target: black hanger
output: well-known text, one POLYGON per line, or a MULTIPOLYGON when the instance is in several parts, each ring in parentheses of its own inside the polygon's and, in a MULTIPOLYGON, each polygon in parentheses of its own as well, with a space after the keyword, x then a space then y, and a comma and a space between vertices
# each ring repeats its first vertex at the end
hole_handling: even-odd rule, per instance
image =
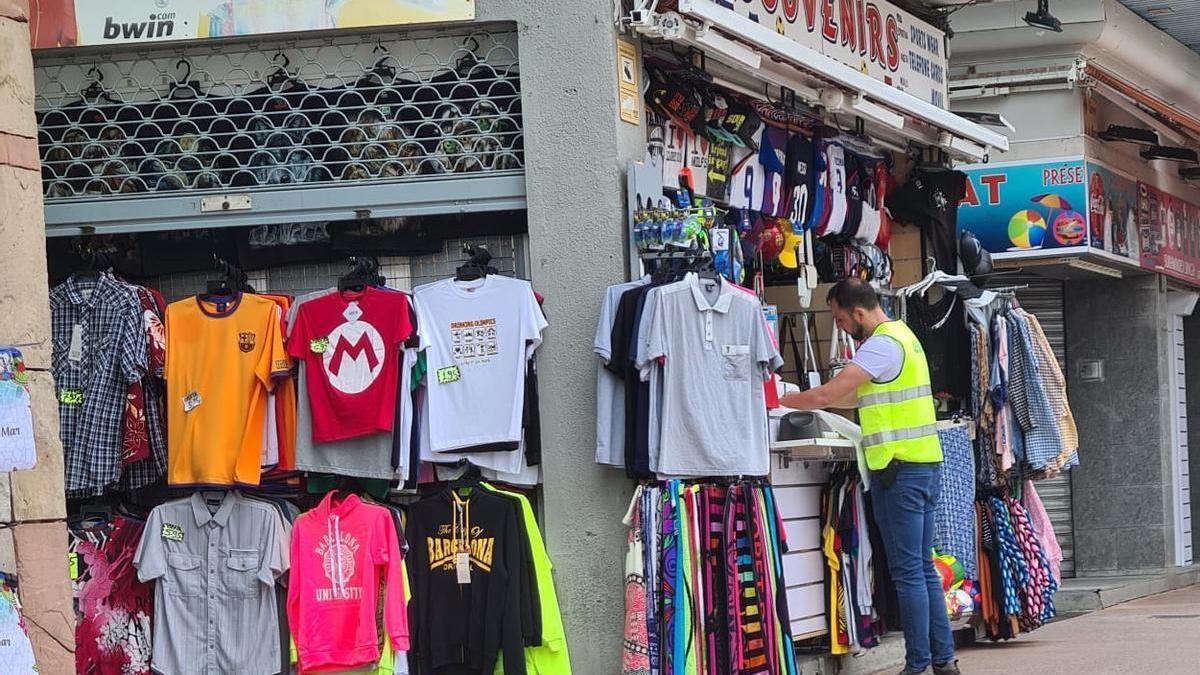
POLYGON ((395 67, 388 63, 392 56, 389 51, 382 43, 378 43, 373 50, 373 54, 384 54, 376 62, 372 68, 359 81, 360 86, 365 83, 371 83, 372 78, 378 80, 378 84, 386 86, 394 81, 397 76, 397 71, 395 67))
POLYGON ((480 48, 480 44, 477 38, 473 35, 467 37, 464 41, 464 46, 468 48, 468 53, 458 59, 456 63, 455 70, 460 76, 466 76, 469 72, 479 61, 477 53, 480 48))
POLYGON ((95 64, 88 70, 87 75, 93 76, 93 80, 80 94, 85 101, 89 99, 103 99, 111 103, 118 104, 122 102, 111 97, 107 89, 103 86, 104 74, 95 64))
POLYGON ((192 74, 192 64, 186 59, 180 59, 176 64, 177 69, 186 65, 186 72, 183 77, 177 78, 170 88, 169 97, 173 99, 181 98, 184 96, 177 96, 180 94, 194 98, 199 98, 203 96, 199 82, 195 80, 190 79, 192 74))
POLYGON ((386 284, 386 278, 380 273, 378 258, 371 256, 355 256, 350 258, 351 270, 338 280, 338 291, 343 292, 348 290, 361 291, 370 286, 382 286, 386 284))
POLYGON ((447 483, 446 490, 456 493, 461 497, 466 497, 473 490, 479 487, 482 480, 482 473, 479 467, 467 462, 464 472, 457 478, 447 483))
POLYGON ((89 241, 85 243, 77 244, 76 248, 83 261, 83 266, 72 274, 71 278, 77 282, 96 282, 104 272, 113 268, 108 254, 96 247, 89 241))
POLYGON ((266 80, 269 89, 281 92, 292 91, 299 89, 308 89, 307 84, 298 79, 289 72, 290 64, 290 58, 282 52, 277 52, 272 58, 272 62, 277 62, 282 58, 283 62, 281 66, 268 76, 266 80), (289 86, 283 88, 285 84, 289 86))
POLYGON ((480 279, 490 274, 498 274, 498 270, 490 264, 492 256, 485 246, 469 245, 464 248, 464 252, 469 256, 469 260, 457 268, 455 279, 459 281, 470 281, 480 279))
POLYGON ((213 254, 214 268, 220 273, 220 277, 208 280, 206 284, 206 295, 213 296, 232 296, 239 292, 246 292, 255 293, 253 287, 249 285, 246 273, 240 268, 213 254))

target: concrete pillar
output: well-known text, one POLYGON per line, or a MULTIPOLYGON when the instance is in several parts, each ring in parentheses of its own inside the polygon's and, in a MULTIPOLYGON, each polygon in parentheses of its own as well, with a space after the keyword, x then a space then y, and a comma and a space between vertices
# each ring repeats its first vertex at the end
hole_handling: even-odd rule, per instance
POLYGON ((1164 299, 1157 276, 1142 276, 1123 280, 1094 280, 1067 282, 1065 293, 1067 347, 1072 367, 1068 375, 1068 393, 1080 434, 1080 466, 1072 470, 1076 574, 1086 576, 1151 573, 1173 565, 1173 527, 1171 517, 1171 490, 1168 352, 1168 318, 1164 299), (1081 361, 1103 360, 1104 381, 1087 383, 1078 376, 1081 361))
POLYGON ((73 673, 74 622, 67 568, 62 449, 58 438, 57 409, 52 381, 48 371, 50 323, 40 169, 34 115, 33 69, 28 30, 28 3, 24 0, 0 0, 0 255, 5 273, 0 276, 0 344, 20 344, 30 372, 30 383, 38 458, 37 468, 0 478, 0 521, 15 523, 11 529, 0 529, 0 569, 17 572, 26 621, 41 673, 73 673))
POLYGON ((644 131, 618 119, 616 33, 612 0, 492 0, 478 5, 481 20, 517 21, 521 66, 532 283, 544 296, 550 327, 539 355, 544 487, 544 524, 575 672, 600 675, 619 672, 623 616, 623 559, 626 533, 621 523, 633 487, 621 472, 594 464, 595 358, 591 350, 601 297, 606 286, 625 280, 624 174, 627 162, 644 154, 644 131))

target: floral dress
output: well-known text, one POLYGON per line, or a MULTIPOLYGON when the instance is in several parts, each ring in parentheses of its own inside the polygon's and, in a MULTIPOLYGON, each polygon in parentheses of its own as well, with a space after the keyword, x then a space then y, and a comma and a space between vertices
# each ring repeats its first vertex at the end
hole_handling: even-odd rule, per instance
POLYGON ((139 581, 132 560, 145 524, 132 518, 117 516, 102 524, 71 527, 69 535, 69 557, 76 622, 76 672, 80 675, 141 675, 150 673, 151 641, 152 586, 139 581))

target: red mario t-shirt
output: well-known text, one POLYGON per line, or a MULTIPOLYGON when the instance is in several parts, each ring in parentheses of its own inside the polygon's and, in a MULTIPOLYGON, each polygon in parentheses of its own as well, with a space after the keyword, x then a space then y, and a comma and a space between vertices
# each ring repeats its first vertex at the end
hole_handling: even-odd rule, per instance
POLYGON ((406 295, 397 291, 368 287, 361 291, 334 292, 300 305, 287 347, 291 356, 302 361, 307 372, 307 391, 312 420, 313 441, 322 443, 393 430, 401 347, 412 331, 406 295))

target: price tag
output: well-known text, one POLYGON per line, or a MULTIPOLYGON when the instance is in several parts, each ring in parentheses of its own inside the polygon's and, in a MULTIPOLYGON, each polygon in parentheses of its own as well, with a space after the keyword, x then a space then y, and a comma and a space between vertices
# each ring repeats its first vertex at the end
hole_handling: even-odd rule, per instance
POLYGON ((161 537, 166 540, 180 542, 184 541, 184 532, 181 526, 170 523, 163 523, 161 530, 161 537))
POLYGON ((451 366, 439 369, 436 372, 437 379, 439 384, 447 384, 455 382, 461 379, 461 372, 458 366, 451 366))
POLYGON ((79 579, 79 562, 77 553, 72 552, 68 554, 69 572, 69 578, 73 581, 79 579))
POLYGON ((184 396, 183 401, 184 412, 190 412, 196 408, 202 403, 200 395, 194 391, 184 396))
POLYGON ((730 231, 726 228, 715 228, 711 230, 712 236, 713 252, 728 251, 730 247, 730 231))
POLYGON ((68 353, 68 360, 79 363, 82 359, 82 324, 74 324, 72 327, 68 353))
POLYGON ((309 343, 310 351, 315 354, 323 354, 327 349, 329 345, 329 341, 327 337, 312 338, 309 343))
POLYGON ((466 552, 457 552, 455 558, 456 571, 457 579, 457 583, 461 585, 471 584, 469 554, 466 552))
POLYGON ((59 399, 62 404, 67 405, 81 405, 84 399, 83 392, 79 390, 71 389, 64 389, 59 392, 59 399))

